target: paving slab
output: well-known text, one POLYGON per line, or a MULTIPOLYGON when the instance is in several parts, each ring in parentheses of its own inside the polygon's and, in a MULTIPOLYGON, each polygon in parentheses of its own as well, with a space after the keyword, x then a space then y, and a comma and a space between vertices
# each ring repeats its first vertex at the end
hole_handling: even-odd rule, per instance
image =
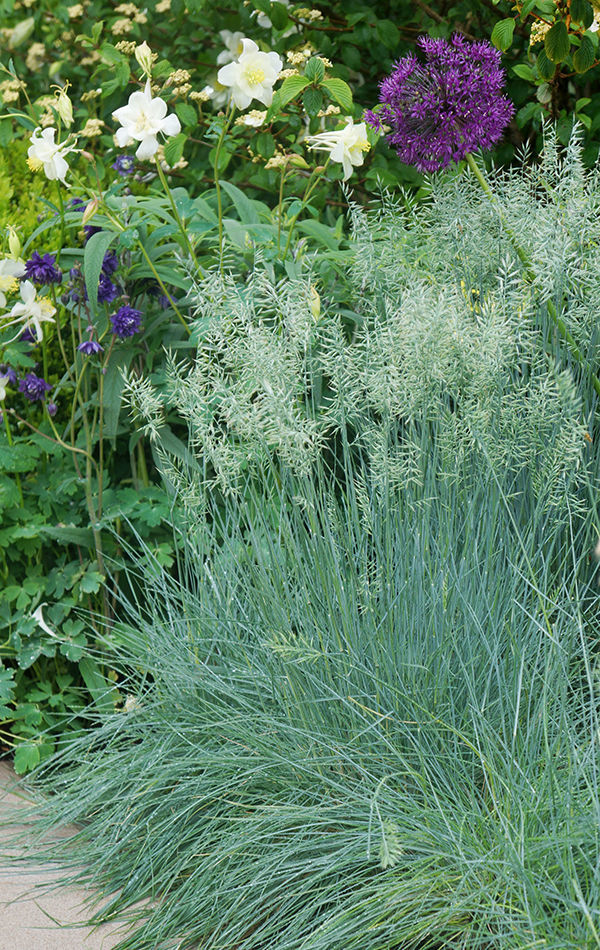
MULTIPOLYGON (((60 875, 57 870, 42 866, 31 869, 6 862, 0 865, 0 950, 112 950, 125 933, 115 922, 92 928, 84 922, 89 915, 89 906, 84 903, 92 895, 88 888, 71 886, 49 889, 60 875)), ((29 803, 30 799, 20 790, 10 790, 17 778, 7 761, 0 761, 0 821, 4 820, 18 808, 29 803)), ((56 843, 60 848, 60 838, 68 835, 72 829, 65 829, 57 836, 56 843)), ((27 826, 23 824, 23 840, 28 836, 27 826)), ((7 834, 0 828, 0 843, 7 834)), ((15 825, 10 830, 14 835, 15 825)))

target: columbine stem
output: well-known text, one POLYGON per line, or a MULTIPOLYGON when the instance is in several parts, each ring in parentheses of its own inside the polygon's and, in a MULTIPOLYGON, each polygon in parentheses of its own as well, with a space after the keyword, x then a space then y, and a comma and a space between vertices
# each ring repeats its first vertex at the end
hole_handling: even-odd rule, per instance
POLYGON ((189 251, 193 261, 200 275, 203 276, 202 271, 199 265, 194 248, 190 240, 177 208, 176 203, 159 159, 156 155, 156 166, 161 183, 171 205, 173 213, 189 251))
POLYGON ((298 212, 293 216, 291 220, 287 239, 283 254, 282 260, 286 260, 296 222, 300 214, 304 209, 309 199, 319 182, 324 176, 331 158, 328 158, 320 174, 315 177, 314 181, 311 182, 312 174, 309 178, 298 212))
MULTIPOLYGON (((559 333, 568 345, 573 355, 581 367, 587 371, 596 392, 600 396, 600 380, 592 371, 580 351, 574 338, 563 320, 559 315, 553 302, 549 298, 546 303, 549 314, 559 333)), ((513 232, 506 222, 503 212, 498 209, 502 226, 520 260, 524 264, 526 278, 530 283, 535 279, 535 275, 530 257, 518 242, 513 232)), ((489 184, 477 164, 472 154, 467 152, 465 156, 468 165, 490 201, 495 205, 495 197, 489 184)))
POLYGON ((226 115, 224 124, 215 149, 214 167, 214 180, 217 199, 218 215, 219 255, 219 264, 221 276, 223 274, 223 225, 222 202, 221 190, 219 176, 219 162, 221 150, 226 135, 230 127, 235 110, 235 108, 232 104, 226 115))
MULTIPOLYGON (((11 430, 7 411, 3 411, 3 415, 9 448, 13 446, 13 442, 11 430)), ((19 472, 15 472, 15 480, 17 487, 21 504, 21 507, 24 507, 24 500, 19 472)))

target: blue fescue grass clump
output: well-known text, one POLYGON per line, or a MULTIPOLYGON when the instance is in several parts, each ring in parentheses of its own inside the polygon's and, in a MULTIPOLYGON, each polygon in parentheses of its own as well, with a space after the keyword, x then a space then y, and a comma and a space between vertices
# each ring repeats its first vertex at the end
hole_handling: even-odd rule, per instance
POLYGON ((240 504, 234 496, 201 525, 179 524, 184 550, 175 581, 158 564, 143 575, 144 597, 122 604, 122 656, 114 655, 125 703, 77 740, 71 740, 38 776, 49 797, 40 827, 76 820, 80 825, 60 859, 74 877, 92 882, 105 896, 98 918, 127 913, 140 927, 120 944, 121 950, 196 947, 227 950, 389 950, 393 948, 578 948, 600 945, 598 914, 599 813, 596 648, 599 609, 588 526, 563 503, 557 518, 529 487, 466 464, 462 480, 439 480, 434 462, 420 483, 398 490, 374 480, 348 446, 335 477, 323 468, 307 477, 266 473, 240 504))

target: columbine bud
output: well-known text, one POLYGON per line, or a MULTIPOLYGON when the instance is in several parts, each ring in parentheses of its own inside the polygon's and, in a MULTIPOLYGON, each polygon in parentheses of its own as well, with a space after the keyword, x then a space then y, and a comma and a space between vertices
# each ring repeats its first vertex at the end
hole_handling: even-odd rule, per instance
POLYGON ((82 226, 85 226, 97 212, 99 205, 99 198, 94 198, 87 204, 82 216, 82 226))
POLYGON ((57 97, 56 110, 62 121, 68 128, 73 124, 73 110, 72 103, 68 95, 67 91, 69 83, 68 83, 63 87, 61 87, 57 93, 57 97))
POLYGON ((319 320, 321 309, 321 304, 320 297, 314 285, 311 284, 310 289, 310 304, 309 304, 312 315, 316 322, 319 320))
POLYGON ((304 169, 308 169, 311 167, 302 156, 294 153, 288 157, 289 163, 294 166, 304 169))
POLYGON ((8 238, 9 252, 12 258, 16 260, 20 257, 22 247, 21 242, 14 228, 10 226, 8 228, 9 236, 8 238))
POLYGON ((147 77, 151 77, 153 58, 152 51, 145 40, 143 43, 135 48, 135 57, 143 72, 147 77))
POLYGON ((35 22, 33 17, 30 17, 17 23, 8 36, 8 45, 9 49, 14 49, 26 41, 33 33, 35 26, 35 22))

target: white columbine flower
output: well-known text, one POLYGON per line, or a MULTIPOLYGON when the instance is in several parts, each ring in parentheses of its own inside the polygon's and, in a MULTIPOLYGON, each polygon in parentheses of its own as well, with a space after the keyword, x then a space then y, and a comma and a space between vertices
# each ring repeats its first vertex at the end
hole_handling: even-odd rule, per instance
POLYGON ((7 315, 13 318, 5 326, 23 322, 24 328, 34 331, 37 342, 41 342, 43 338, 43 332, 42 323, 47 322, 54 323, 53 316, 57 311, 48 298, 37 298, 35 288, 32 282, 27 280, 22 283, 20 289, 22 302, 14 305, 7 315))
POLYGON ((4 308, 6 305, 6 292, 10 292, 18 289, 18 279, 25 274, 25 267, 22 261, 18 261, 10 258, 0 259, 0 307, 4 308))
POLYGON ((146 160, 155 155, 159 146, 157 136, 160 131, 167 137, 177 135, 182 128, 176 114, 167 115, 167 104, 160 97, 152 98, 150 80, 147 80, 144 91, 136 91, 130 95, 128 104, 114 111, 112 115, 122 125, 115 134, 119 147, 125 147, 137 140, 140 144, 135 154, 139 160, 146 160))
POLYGON ((7 387, 10 383, 10 377, 8 375, 0 376, 0 403, 6 399, 7 391, 6 393, 7 387))
POLYGON ((218 80, 221 84, 230 88, 230 95, 236 107, 243 110, 248 107, 253 99, 257 99, 267 107, 271 105, 273 96, 273 86, 283 68, 283 62, 276 52, 265 53, 260 51, 256 43, 246 37, 242 41, 243 51, 238 60, 221 67, 217 76, 218 80))
POLYGON ((41 603, 32 614, 32 618, 45 633, 56 638, 57 634, 46 622, 43 616, 43 607, 48 605, 45 603, 41 603))
POLYGON ((218 32, 226 48, 217 56, 217 65, 221 66, 237 60, 243 51, 243 46, 242 42, 244 38, 244 34, 238 31, 233 33, 225 29, 218 32))
POLYGON ((364 122, 357 125, 354 124, 352 118, 347 117, 347 125, 342 129, 334 131, 321 133, 314 136, 308 136, 305 140, 311 149, 322 149, 330 152, 330 161, 342 163, 344 172, 344 182, 352 175, 352 168, 364 164, 364 154, 371 148, 367 138, 366 124, 364 122))
POLYGON ((35 172, 43 167, 46 177, 51 180, 59 180, 66 185, 65 178, 68 171, 68 164, 64 156, 74 149, 75 145, 56 144, 54 140, 57 130, 51 126, 41 130, 38 126, 33 133, 30 140, 31 144, 28 150, 28 165, 35 172))

